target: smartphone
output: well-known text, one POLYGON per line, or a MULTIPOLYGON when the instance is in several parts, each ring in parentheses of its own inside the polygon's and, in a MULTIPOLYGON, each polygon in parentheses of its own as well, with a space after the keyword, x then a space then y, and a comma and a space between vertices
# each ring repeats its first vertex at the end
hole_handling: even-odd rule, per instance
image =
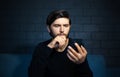
POLYGON ((75 43, 78 43, 80 47, 82 44, 83 46, 82 41, 81 39, 73 39, 75 40, 70 42, 72 43, 69 45, 76 51, 78 52, 77 47, 76 49, 75 43))

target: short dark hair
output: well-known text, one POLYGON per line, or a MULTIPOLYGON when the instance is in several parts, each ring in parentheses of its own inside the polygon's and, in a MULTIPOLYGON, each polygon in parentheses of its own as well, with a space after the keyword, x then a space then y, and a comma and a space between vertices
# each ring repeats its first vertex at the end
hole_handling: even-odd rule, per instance
POLYGON ((50 26, 57 18, 68 18, 69 20, 70 26, 71 24, 71 20, 69 14, 66 10, 55 10, 51 12, 48 16, 46 22, 46 24, 50 26))

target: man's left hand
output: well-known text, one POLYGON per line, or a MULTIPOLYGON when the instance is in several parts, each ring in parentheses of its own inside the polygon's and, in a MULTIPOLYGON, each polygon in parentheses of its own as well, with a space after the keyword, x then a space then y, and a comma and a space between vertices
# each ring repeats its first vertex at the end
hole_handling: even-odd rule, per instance
POLYGON ((77 64, 83 63, 85 61, 87 53, 86 49, 81 45, 80 47, 77 42, 76 44, 75 42, 75 48, 76 46, 77 50, 75 50, 70 46, 68 46, 68 50, 66 51, 68 51, 67 55, 69 59, 73 62, 77 64))

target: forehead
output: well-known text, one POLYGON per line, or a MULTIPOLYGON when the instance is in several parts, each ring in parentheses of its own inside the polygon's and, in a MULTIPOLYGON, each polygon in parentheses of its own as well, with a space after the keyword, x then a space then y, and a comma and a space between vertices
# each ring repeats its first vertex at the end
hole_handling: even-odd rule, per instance
POLYGON ((56 19, 53 23, 54 24, 65 24, 63 23, 68 24, 69 24, 69 19, 67 18, 60 18, 56 19))

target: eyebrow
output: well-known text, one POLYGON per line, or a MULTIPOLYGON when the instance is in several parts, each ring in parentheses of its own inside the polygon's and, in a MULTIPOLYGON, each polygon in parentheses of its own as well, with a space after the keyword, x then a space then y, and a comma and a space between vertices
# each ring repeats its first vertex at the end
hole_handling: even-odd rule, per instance
MULTIPOLYGON (((62 25, 60 24, 52 24, 55 25, 62 25)), ((69 24, 62 24, 65 25, 71 25, 69 24)))

